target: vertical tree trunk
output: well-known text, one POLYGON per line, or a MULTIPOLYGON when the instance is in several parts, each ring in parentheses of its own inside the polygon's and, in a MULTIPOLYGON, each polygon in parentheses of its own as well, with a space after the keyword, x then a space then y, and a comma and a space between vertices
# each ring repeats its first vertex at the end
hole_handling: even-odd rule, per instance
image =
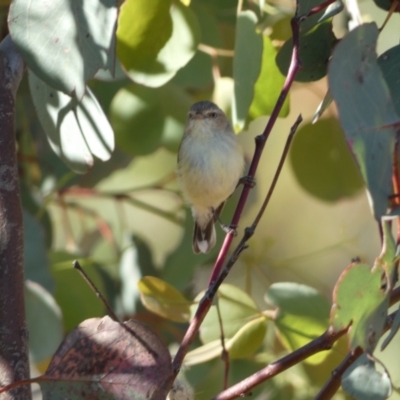
MULTIPOLYGON (((26 325, 24 301, 23 249, 23 226, 16 152, 15 129, 15 95, 24 71, 24 63, 17 51, 10 37, 8 35, 0 44, 0 385, 3 386, 9 383, 29 378, 28 343, 28 334, 26 325)), ((30 386, 22 386, 0 396, 0 400, 23 400, 31 398, 30 386)))

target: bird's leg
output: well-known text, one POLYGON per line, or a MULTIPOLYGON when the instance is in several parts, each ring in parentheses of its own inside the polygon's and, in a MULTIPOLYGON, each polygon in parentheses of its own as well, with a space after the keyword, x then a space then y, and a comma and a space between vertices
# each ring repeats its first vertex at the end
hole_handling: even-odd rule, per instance
POLYGON ((237 187, 242 184, 245 186, 250 186, 248 187, 253 188, 256 186, 256 182, 255 177, 247 175, 242 177, 241 177, 238 182, 237 187))
POLYGON ((237 236, 237 230, 236 232, 237 225, 233 226, 234 225, 230 225, 224 224, 220 218, 220 214, 225 203, 222 203, 217 209, 211 208, 214 217, 214 221, 218 221, 222 229, 225 233, 231 233, 235 236, 237 236))

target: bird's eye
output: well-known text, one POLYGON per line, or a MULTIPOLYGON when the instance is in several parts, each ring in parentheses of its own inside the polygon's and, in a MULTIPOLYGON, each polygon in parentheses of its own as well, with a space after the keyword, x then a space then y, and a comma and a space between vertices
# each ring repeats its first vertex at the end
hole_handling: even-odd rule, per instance
POLYGON ((210 112, 209 115, 211 118, 216 118, 217 117, 217 113, 215 112, 210 112))

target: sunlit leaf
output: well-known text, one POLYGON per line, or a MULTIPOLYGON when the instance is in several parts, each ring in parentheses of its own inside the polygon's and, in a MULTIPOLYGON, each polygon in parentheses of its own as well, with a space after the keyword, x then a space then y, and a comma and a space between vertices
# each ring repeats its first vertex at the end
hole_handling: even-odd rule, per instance
POLYGON ((156 277, 147 276, 142 278, 137 284, 139 289, 142 302, 145 307, 158 315, 176 322, 188 322, 190 317, 190 309, 191 303, 177 290, 166 282, 156 277))
POLYGON ((143 69, 133 68, 127 69, 128 74, 134 82, 151 87, 159 87, 163 85, 173 78, 179 69, 186 65, 194 55, 200 40, 200 33, 198 23, 195 15, 191 9, 186 7, 180 3, 176 3, 171 6, 172 30, 172 35, 166 43, 158 53, 154 61, 143 69))
POLYGON ((169 39, 172 33, 172 22, 170 12, 171 0, 127 0, 121 6, 118 20, 117 41, 117 54, 124 67, 128 70, 133 69, 145 69, 154 62, 159 52, 169 39))
POLYGON ((105 161, 109 159, 114 148, 114 133, 101 107, 88 87, 81 101, 80 101, 50 87, 31 72, 29 76, 30 91, 39 118, 53 151, 72 169, 76 172, 82 173, 92 166, 94 161, 93 156, 105 161))
MULTIPOLYGON (((327 328, 329 324, 329 312, 330 306, 328 300, 316 290, 308 286, 295 283, 285 282, 270 285, 265 296, 268 303, 271 303, 277 307, 277 314, 274 321, 283 345, 293 351, 303 346, 322 334, 327 328)), ((327 357, 327 353, 322 352, 306 360, 308 363, 318 363, 327 357)))
MULTIPOLYGON (((261 314, 252 298, 246 293, 240 289, 230 284, 222 284, 217 293, 219 307, 221 315, 225 338, 231 338, 245 325, 249 322, 259 318, 261 314)), ((220 338, 221 333, 216 306, 212 306, 202 324, 200 330, 200 337, 203 343, 208 343, 220 338)), ((200 293, 195 300, 197 303, 205 293, 200 293)), ((197 304, 192 306, 192 316, 197 308, 197 304)))
POLYGON ((82 98, 85 92, 85 84, 87 80, 93 77, 100 68, 113 71, 115 60, 115 35, 117 15, 117 0, 93 0, 77 1, 53 0, 49 2, 44 0, 13 0, 11 4, 8 18, 10 31, 12 38, 31 70, 42 80, 53 88, 71 95, 75 93, 78 99, 82 98))
POLYGON ((351 328, 348 334, 350 341, 350 348, 354 349, 359 346, 367 352, 372 353, 382 333, 386 319, 389 302, 389 297, 382 287, 382 269, 375 268, 371 271, 370 266, 360 263, 353 263, 343 271, 335 286, 333 294, 333 304, 331 312, 331 323, 336 331, 351 324, 351 328))
POLYGON ((197 365, 211 360, 222 355, 222 350, 223 352, 222 346, 221 339, 217 339, 200 346, 193 350, 188 353, 184 361, 186 366, 197 365))
MULTIPOLYGON (((254 97, 249 110, 249 115, 252 120, 264 115, 270 115, 282 90, 285 78, 279 70, 275 62, 275 58, 277 53, 271 42, 271 39, 267 36, 263 36, 263 47, 261 71, 257 80, 254 86, 254 97)), ((280 117, 286 117, 289 112, 289 100, 287 98, 279 114, 280 117)))
POLYGON ((239 330, 233 337, 226 341, 225 345, 231 359, 245 358, 250 356, 254 354, 256 350, 260 347, 263 342, 265 336, 266 330, 266 324, 267 318, 263 316, 253 320, 249 322, 239 329, 239 330))

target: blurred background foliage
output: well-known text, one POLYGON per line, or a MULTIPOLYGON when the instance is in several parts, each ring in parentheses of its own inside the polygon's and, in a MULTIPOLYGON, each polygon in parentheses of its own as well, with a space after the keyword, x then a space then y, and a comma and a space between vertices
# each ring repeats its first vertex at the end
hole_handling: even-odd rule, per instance
MULTIPOLYGON (((275 62, 278 51, 291 36, 290 21, 296 4, 288 1, 244 1, 248 18, 241 22, 237 17, 237 0, 143 1, 126 0, 120 11, 117 35, 117 62, 115 79, 102 72, 88 84, 108 117, 115 134, 116 147, 109 161, 97 161, 83 174, 74 173, 51 149, 35 111, 26 76, 17 96, 17 135, 25 234, 25 264, 28 320, 30 329, 32 362, 42 372, 64 335, 85 319, 104 315, 105 310, 94 294, 72 267, 72 261, 77 258, 121 318, 137 318, 149 324, 172 350, 182 338, 194 299, 205 289, 218 246, 208 255, 193 255, 191 248, 192 221, 176 182, 176 154, 181 138, 188 109, 195 101, 211 99, 231 116, 249 163, 254 150, 254 137, 262 132, 284 82, 285 46, 275 62), (167 286, 162 288, 182 307, 182 318, 172 322, 168 310, 157 311, 167 319, 149 312, 142 304, 137 284, 143 276, 155 276, 179 290, 179 295, 167 286), (238 94, 233 82, 244 80, 253 75, 254 87, 250 92, 238 94), (232 98, 243 100, 249 112, 245 116, 232 110, 232 98)), ((231 340, 232 355, 229 382, 235 383, 291 350, 302 345, 325 330, 328 325, 332 289, 341 271, 357 256, 370 265, 379 253, 380 244, 376 225, 370 212, 360 174, 348 149, 333 106, 312 126, 312 118, 326 91, 326 65, 319 65, 319 71, 306 71, 295 84, 268 141, 256 175, 257 185, 253 190, 238 229, 239 237, 254 217, 267 191, 291 126, 300 112, 305 120, 297 134, 270 204, 248 249, 243 253, 220 294, 222 315, 227 317, 224 335, 231 340), (285 303, 283 294, 299 292, 309 313, 305 317, 285 303), (267 319, 273 304, 281 307, 284 312, 275 323, 267 319), (249 340, 235 334, 250 321, 249 334, 253 347, 248 347, 249 340), (299 333, 293 334, 288 327, 298 324, 299 333)), ((331 350, 291 369, 258 388, 252 397, 263 399, 311 399, 347 352, 345 338, 331 350)), ((219 330, 214 310, 207 318, 195 347, 212 342, 211 356, 191 354, 184 372, 198 399, 208 399, 222 389, 224 363, 219 359, 219 330)), ((400 369, 398 362, 399 336, 386 352, 377 355, 389 369, 394 386, 400 384, 400 369)), ((390 22, 379 38, 378 55, 398 42, 398 20, 390 22)), ((359 5, 363 18, 381 24, 386 14, 370 0, 360 0, 359 5)), ((333 19, 336 38, 346 33, 347 14, 343 11, 333 19)), ((5 35, 9 1, 1 0, 1 33, 5 35)), ((225 208, 222 219, 229 221, 237 201, 237 192, 225 208)), ((321 46, 329 53, 335 39, 333 35, 321 46)), ((218 241, 222 242, 224 232, 218 231, 218 241)), ((331 24, 330 20, 318 28, 324 29, 331 24)), ((335 398, 342 399, 346 396, 340 391, 335 398)), ((391 399, 400 398, 396 392, 391 399)))

